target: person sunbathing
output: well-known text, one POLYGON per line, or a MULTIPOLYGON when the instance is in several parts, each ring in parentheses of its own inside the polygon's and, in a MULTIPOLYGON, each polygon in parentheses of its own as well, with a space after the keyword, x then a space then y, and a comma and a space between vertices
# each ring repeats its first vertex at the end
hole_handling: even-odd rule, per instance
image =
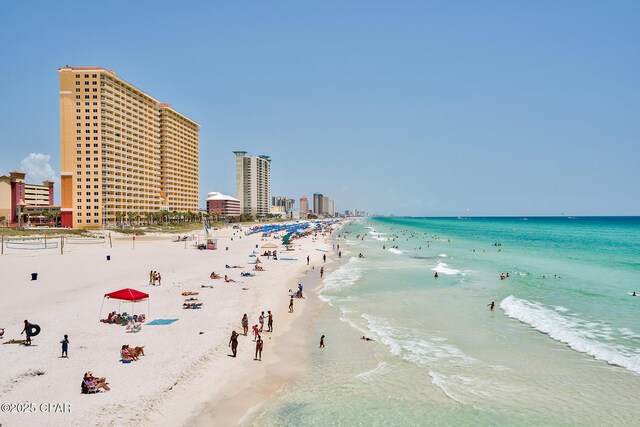
POLYGON ((235 282, 235 280, 228 278, 228 277, 226 274, 224 277, 225 282, 235 282))
POLYGON ((97 389, 103 389, 106 391, 110 391, 110 386, 109 388, 106 382, 106 378, 102 377, 101 378, 97 378, 93 376, 92 372, 88 371, 90 372, 85 373, 83 380, 83 386, 82 388, 84 392, 88 391, 88 387, 94 387, 97 389))
POLYGON ((256 265, 254 268, 254 271, 264 271, 264 269, 260 266, 256 265))
POLYGON ((225 265, 226 268, 243 268, 243 266, 237 265, 229 266, 231 265, 225 265))
POLYGON ((212 272, 210 276, 210 279, 220 279, 221 277, 220 275, 215 273, 216 272, 212 272))
POLYGON ((137 361, 138 359, 135 353, 137 353, 128 345, 123 345, 121 349, 121 359, 124 360, 128 360, 137 361))

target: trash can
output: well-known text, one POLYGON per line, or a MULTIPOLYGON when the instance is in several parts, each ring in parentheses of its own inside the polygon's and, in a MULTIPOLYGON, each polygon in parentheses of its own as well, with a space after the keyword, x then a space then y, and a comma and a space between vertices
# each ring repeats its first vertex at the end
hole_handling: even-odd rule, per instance
POLYGON ((33 281, 37 280, 38 276, 38 273, 31 273, 31 280, 33 281))
POLYGON ((107 262, 108 261, 111 259, 110 255, 107 255, 106 258, 107 262))

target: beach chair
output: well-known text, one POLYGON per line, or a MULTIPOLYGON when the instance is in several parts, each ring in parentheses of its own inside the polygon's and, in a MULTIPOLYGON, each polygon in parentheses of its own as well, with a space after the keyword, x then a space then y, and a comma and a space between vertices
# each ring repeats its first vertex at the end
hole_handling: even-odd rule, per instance
POLYGON ((81 385, 81 393, 84 394, 94 394, 98 393, 98 390, 96 386, 95 385, 91 385, 85 384, 84 380, 81 385))
POLYGON ((132 333, 136 333, 140 331, 142 325, 137 323, 131 322, 128 325, 127 323, 126 331, 132 333))

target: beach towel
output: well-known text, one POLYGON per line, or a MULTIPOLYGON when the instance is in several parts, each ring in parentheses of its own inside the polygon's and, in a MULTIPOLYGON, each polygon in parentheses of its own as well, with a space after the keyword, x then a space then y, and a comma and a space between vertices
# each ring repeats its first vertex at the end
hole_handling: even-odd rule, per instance
POLYGON ((146 323, 146 325, 168 325, 180 319, 175 318, 177 319, 156 319, 150 322, 146 323))

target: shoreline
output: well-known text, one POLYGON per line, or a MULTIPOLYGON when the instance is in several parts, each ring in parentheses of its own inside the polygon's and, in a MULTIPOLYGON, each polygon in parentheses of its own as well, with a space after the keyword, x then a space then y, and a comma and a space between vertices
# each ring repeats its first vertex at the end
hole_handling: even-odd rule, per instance
MULTIPOLYGON (((250 367, 240 374, 235 383, 243 385, 232 393, 228 392, 230 387, 219 387, 216 392, 198 413, 188 419, 184 426, 204 427, 212 425, 241 425, 248 421, 276 395, 307 372, 309 368, 309 344, 313 338, 310 334, 314 328, 326 303, 320 298, 320 292, 323 287, 323 280, 319 276, 319 269, 308 268, 288 282, 288 289, 295 289, 298 283, 303 283, 305 288, 305 303, 302 309, 294 309, 294 317, 282 310, 287 320, 284 328, 269 338, 277 338, 277 345, 272 344, 274 359, 264 366, 250 367)), ((325 268, 324 279, 341 264, 334 250, 326 248, 327 264, 322 264, 325 268)), ((334 240, 334 236, 328 236, 326 244, 334 240)), ((265 337, 265 351, 267 351, 268 337, 265 337)), ((300 306, 300 300, 295 300, 296 307, 300 306)))

